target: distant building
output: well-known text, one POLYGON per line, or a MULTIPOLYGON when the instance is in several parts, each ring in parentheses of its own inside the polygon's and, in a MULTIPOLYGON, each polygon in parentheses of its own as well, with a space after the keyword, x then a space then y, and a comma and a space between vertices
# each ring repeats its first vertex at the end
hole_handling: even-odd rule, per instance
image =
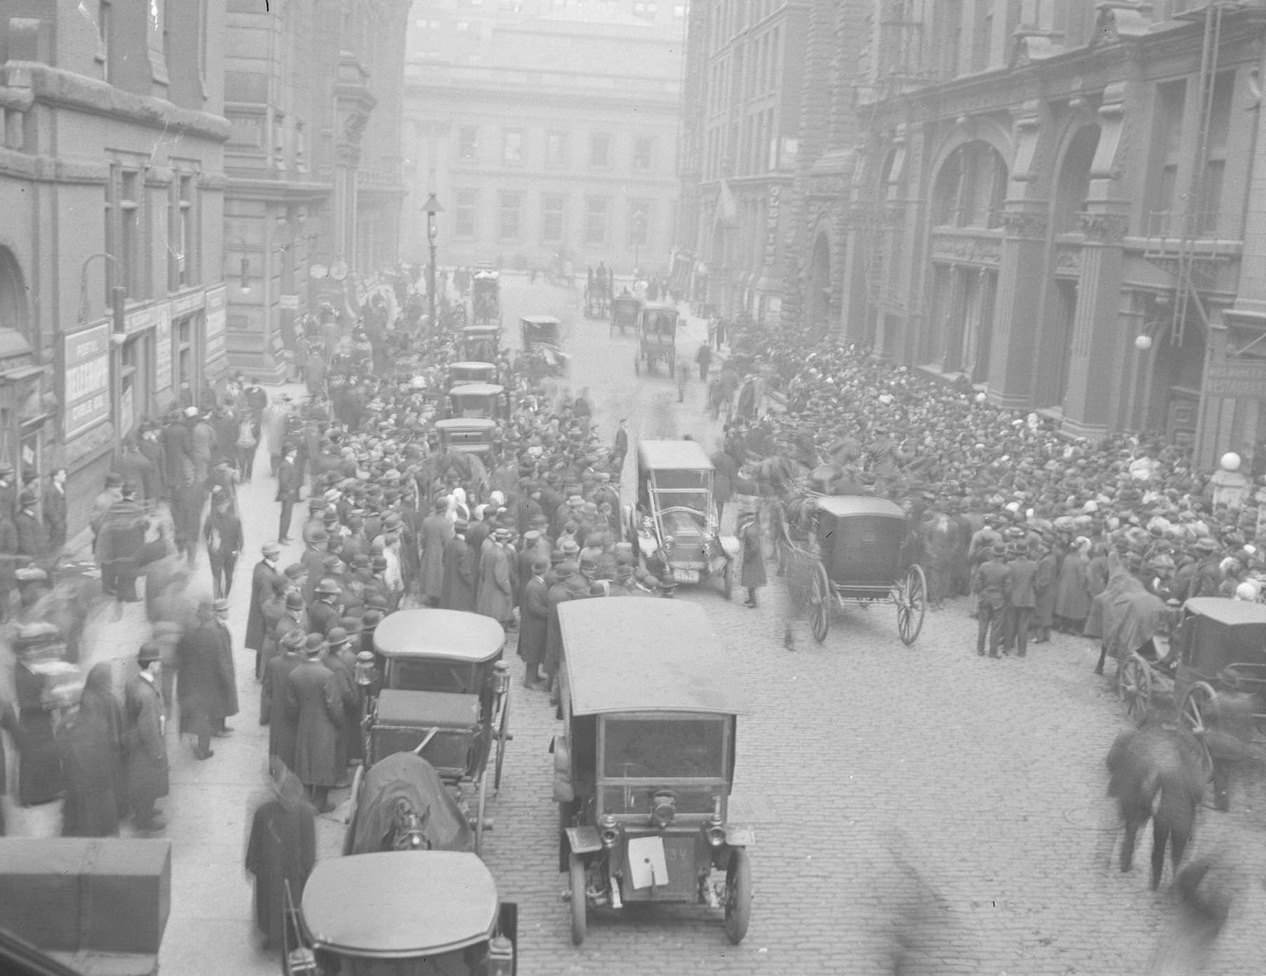
POLYGON ((444 209, 438 220, 441 265, 498 263, 506 267, 548 267, 561 252, 579 271, 602 260, 625 275, 638 263, 649 269, 667 270, 675 217, 680 51, 679 28, 541 18, 489 23, 478 53, 462 59, 413 58, 406 68, 404 146, 412 194, 405 204, 402 250, 406 260, 424 264, 428 259, 425 219, 419 212, 432 191, 444 209))
POLYGON ((231 126, 225 157, 224 273, 228 289, 228 351, 233 367, 278 378, 283 370, 283 349, 292 344, 297 317, 324 302, 350 314, 356 311, 359 281, 398 261, 400 203, 403 196, 399 142, 402 75, 409 0, 289 0, 266 7, 260 0, 230 0, 226 30, 225 111, 231 126))
POLYGON ((1191 0, 1039 2, 920 0, 872 0, 869 56, 854 80, 864 142, 848 195, 845 235, 830 252, 828 277, 841 283, 832 323, 878 352, 947 379, 972 383, 1003 407, 1047 411, 1070 433, 1095 437, 1116 429, 1147 428, 1196 446, 1196 462, 1207 469, 1228 449, 1252 459, 1255 475, 1266 469, 1266 130, 1259 75, 1266 32, 1266 3, 1191 0))
POLYGON ((0 421, 0 459, 26 478, 67 467, 71 533, 83 528, 118 441, 136 432, 141 420, 182 399, 191 403, 203 393, 225 365, 224 292, 220 282, 224 143, 229 133, 223 114, 223 5, 177 0, 155 3, 49 3, 44 0, 10 0, 0 21, 0 115, 4 116, 0 160, 0 421))

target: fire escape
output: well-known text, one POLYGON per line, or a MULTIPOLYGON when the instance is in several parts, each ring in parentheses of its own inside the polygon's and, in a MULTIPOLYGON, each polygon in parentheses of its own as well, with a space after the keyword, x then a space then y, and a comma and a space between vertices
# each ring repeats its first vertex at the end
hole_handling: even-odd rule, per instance
POLYGON ((1225 238, 1239 235, 1221 226, 1220 215, 1213 210, 1219 203, 1209 191, 1210 135, 1214 112, 1224 15, 1243 6, 1238 0, 1209 0, 1205 5, 1176 15, 1176 19, 1203 24, 1201 57, 1197 84, 1199 93, 1196 141, 1187 190, 1179 210, 1151 214, 1146 232, 1145 258, 1171 275, 1174 287, 1167 339, 1173 347, 1182 346, 1193 311, 1207 334, 1209 318, 1204 295, 1216 286, 1219 266, 1230 254, 1225 238))

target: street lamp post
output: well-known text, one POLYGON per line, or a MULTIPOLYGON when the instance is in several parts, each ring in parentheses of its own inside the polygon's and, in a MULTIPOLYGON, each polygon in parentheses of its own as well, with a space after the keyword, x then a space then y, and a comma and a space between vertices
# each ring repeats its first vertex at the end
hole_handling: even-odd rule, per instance
POLYGON ((444 211, 432 191, 429 195, 423 210, 427 218, 427 231, 429 247, 428 284, 428 294, 431 329, 435 330, 437 326, 436 275, 436 264, 438 229, 435 217, 444 211))

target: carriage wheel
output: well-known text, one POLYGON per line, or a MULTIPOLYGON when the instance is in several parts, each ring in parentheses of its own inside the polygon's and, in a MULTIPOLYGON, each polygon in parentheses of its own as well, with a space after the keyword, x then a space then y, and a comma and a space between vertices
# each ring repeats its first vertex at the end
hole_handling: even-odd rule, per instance
POLYGON ((478 793, 475 830, 474 853, 482 857, 483 839, 485 827, 485 818, 488 782, 486 769, 480 774, 478 793))
POLYGON ((584 941, 587 931, 586 873, 584 860, 575 853, 570 853, 569 858, 570 893, 571 935, 573 945, 580 946, 584 941))
POLYGON ((1152 690, 1152 678, 1149 666, 1137 654, 1133 654, 1122 664, 1119 681, 1119 693, 1126 707, 1127 714, 1137 724, 1141 724, 1149 709, 1152 690))
POLYGON ((909 646, 917 639, 923 624, 926 607, 926 577, 920 565, 915 564, 910 566, 897 594, 897 606, 899 634, 904 644, 909 646))
POLYGON ((818 563, 812 580, 810 598, 810 612, 812 633, 818 643, 824 642, 829 631, 832 595, 830 583, 824 566, 818 563))
POLYGON ((741 847, 733 848, 727 869, 724 924, 726 935, 732 944, 739 944, 746 935, 750 919, 752 895, 752 882, 750 860, 747 850, 741 847))
POLYGON ((351 855, 359 803, 359 794, 365 770, 365 763, 356 767, 350 791, 350 806, 343 846, 343 856, 351 855))
POLYGON ((1185 694, 1179 712, 1179 723, 1194 734, 1200 747, 1202 764, 1206 779, 1212 779, 1213 765, 1204 733, 1209 729, 1209 716, 1215 706, 1217 692, 1209 683, 1197 680, 1185 694))
POLYGON ((505 697, 497 739, 497 752, 495 768, 494 792, 499 792, 505 755, 505 749, 508 738, 508 716, 510 709, 510 698, 507 692, 505 697))

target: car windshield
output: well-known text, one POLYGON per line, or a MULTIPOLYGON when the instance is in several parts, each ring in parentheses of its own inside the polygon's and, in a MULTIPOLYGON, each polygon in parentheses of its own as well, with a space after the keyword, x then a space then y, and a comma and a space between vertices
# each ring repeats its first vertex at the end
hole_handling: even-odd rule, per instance
POLYGON ((393 689, 440 692, 462 694, 475 694, 481 691, 477 666, 467 663, 423 658, 399 658, 391 661, 388 667, 388 687, 393 689))
POLYGON ((454 416, 462 418, 487 418, 493 416, 493 399, 489 397, 480 395, 453 395, 454 416))
POLYGON ((603 723, 603 777, 609 779, 625 778, 634 779, 684 778, 705 779, 724 779, 726 774, 726 736, 727 718, 722 716, 674 717, 653 716, 642 718, 604 718, 603 723))

